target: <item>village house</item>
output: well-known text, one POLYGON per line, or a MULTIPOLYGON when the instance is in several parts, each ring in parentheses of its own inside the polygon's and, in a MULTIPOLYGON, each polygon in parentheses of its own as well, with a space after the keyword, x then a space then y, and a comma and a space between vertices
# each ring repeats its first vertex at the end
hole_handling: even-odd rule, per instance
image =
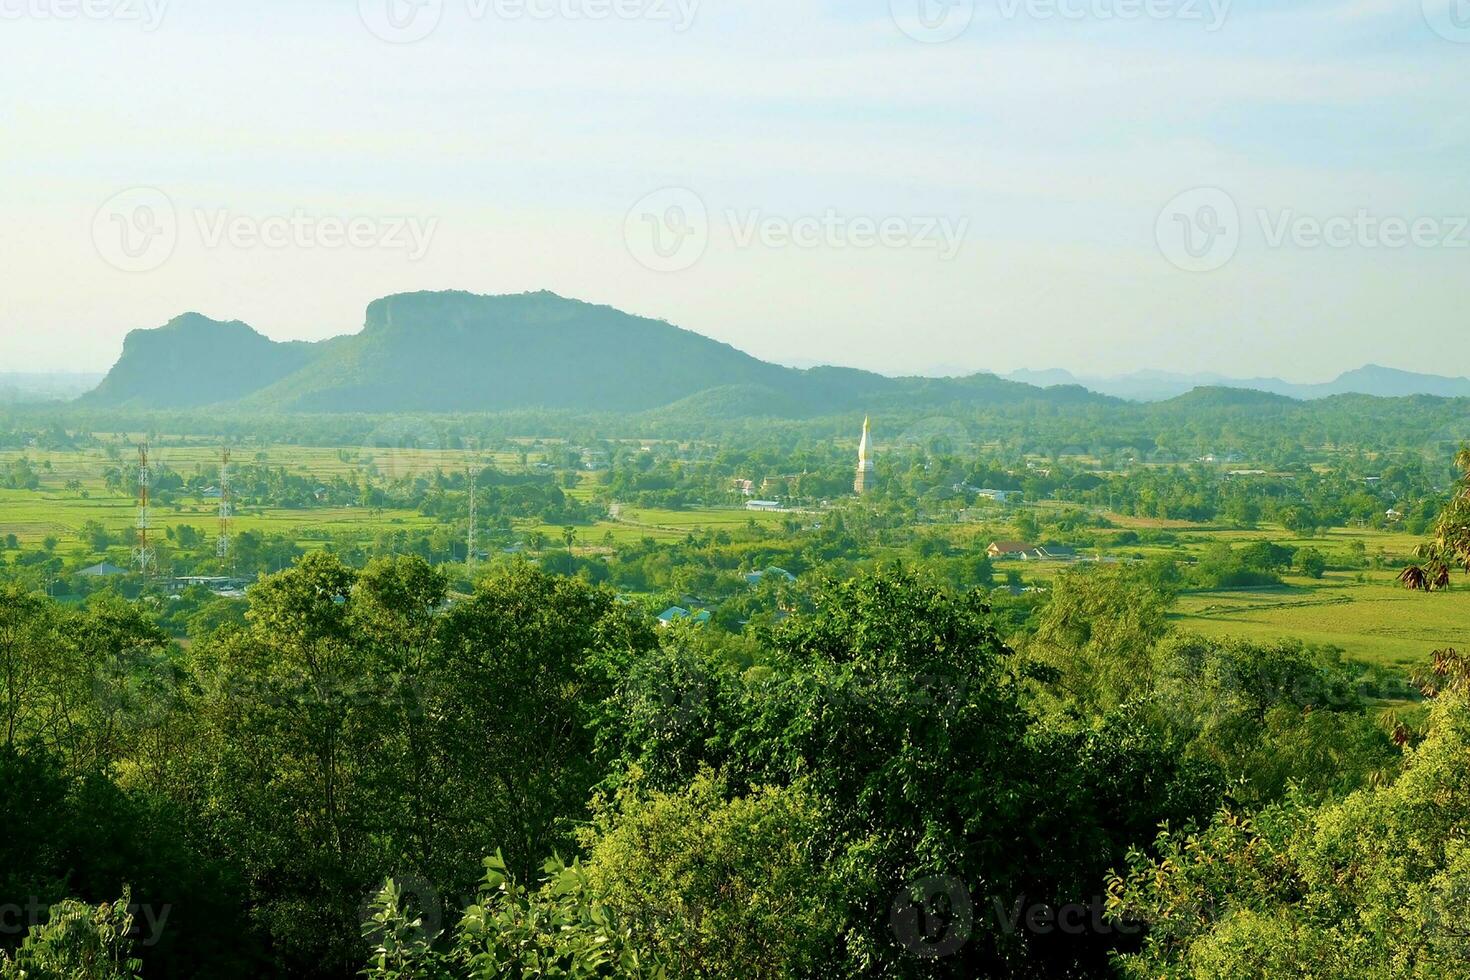
POLYGON ((708 623, 713 617, 708 610, 701 610, 694 612, 679 606, 674 606, 666 610, 658 616, 657 620, 659 627, 667 627, 676 622, 688 620, 701 625, 708 623))
POLYGON ((129 570, 104 561, 104 562, 80 570, 75 574, 85 577, 112 577, 128 574, 129 570))
POLYGON ((752 586, 757 585, 767 576, 775 576, 789 582, 796 582, 797 576, 782 568, 773 566, 761 571, 756 571, 745 574, 745 581, 752 586))

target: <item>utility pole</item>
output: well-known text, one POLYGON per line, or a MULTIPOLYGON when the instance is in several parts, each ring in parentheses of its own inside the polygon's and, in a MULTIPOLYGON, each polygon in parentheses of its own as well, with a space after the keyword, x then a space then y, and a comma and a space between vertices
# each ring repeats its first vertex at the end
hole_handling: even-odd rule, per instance
POLYGON ((138 497, 139 506, 136 527, 138 534, 137 546, 134 550, 133 560, 143 578, 151 578, 156 571, 156 554, 149 541, 149 533, 151 526, 149 509, 151 478, 147 442, 139 444, 138 497))
POLYGON ((468 573, 472 577, 475 570, 477 555, 477 529, 476 494, 478 474, 473 463, 469 471, 469 515, 467 541, 467 555, 466 564, 468 573))
POLYGON ((232 508, 229 470, 231 455, 229 447, 222 448, 219 487, 220 496, 219 511, 219 527, 216 545, 216 556, 222 560, 230 556, 231 546, 231 526, 232 508))

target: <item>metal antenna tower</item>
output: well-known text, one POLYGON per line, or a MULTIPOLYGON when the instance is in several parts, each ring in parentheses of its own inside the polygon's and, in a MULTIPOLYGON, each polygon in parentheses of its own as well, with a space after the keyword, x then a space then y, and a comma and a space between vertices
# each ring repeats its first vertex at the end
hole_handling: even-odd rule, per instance
POLYGON ((220 497, 218 516, 219 516, 219 527, 216 545, 216 554, 219 559, 224 559, 229 556, 231 548, 231 528, 232 506, 229 469, 231 456, 230 449, 226 447, 221 450, 221 461, 219 485, 220 497))
POLYGON ((477 556, 477 531, 476 494, 478 474, 476 465, 472 464, 469 473, 469 516, 467 540, 467 569, 472 575, 475 568, 477 556))
POLYGON ((157 562, 156 554, 149 541, 149 533, 151 526, 149 504, 151 480, 147 442, 139 444, 138 495, 139 506, 136 527, 138 533, 136 546, 133 552, 133 563, 144 578, 150 578, 156 572, 157 562))

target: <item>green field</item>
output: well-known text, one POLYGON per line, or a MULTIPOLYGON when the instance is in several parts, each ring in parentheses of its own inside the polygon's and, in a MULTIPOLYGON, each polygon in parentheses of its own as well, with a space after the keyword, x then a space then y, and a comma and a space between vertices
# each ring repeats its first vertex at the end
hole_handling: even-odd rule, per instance
MULTIPOLYGON (((0 453, 0 464, 24 456, 42 477, 39 490, 0 489, 0 537, 13 533, 23 546, 34 546, 50 535, 60 539, 60 552, 67 553, 78 544, 76 536, 84 524, 93 520, 115 534, 136 525, 138 503, 133 495, 108 492, 101 476, 106 467, 120 465, 103 451, 51 452, 32 450, 0 453), (64 489, 71 480, 80 484, 80 489, 64 489)), ((380 474, 395 476, 464 468, 465 453, 445 450, 357 449, 281 446, 264 450, 235 449, 235 462, 258 462, 324 480, 370 467, 380 474)), ((351 507, 317 507, 306 509, 251 507, 240 509, 233 517, 234 531, 257 531, 289 535, 305 546, 322 536, 346 533, 368 540, 379 531, 431 526, 434 522, 413 510, 373 510, 351 507)), ((211 533, 217 520, 218 501, 184 496, 167 505, 154 504, 151 525, 158 532, 187 524, 211 533)), ((152 460, 186 476, 218 465, 220 453, 218 445, 164 445, 153 449, 152 460)), ((484 453, 477 458, 506 468, 520 464, 517 455, 484 453)), ((135 447, 122 444, 122 462, 132 462, 135 447)))
MULTIPOLYGON (((79 545, 77 534, 85 522, 96 521, 115 534, 135 525, 137 518, 137 501, 127 497, 95 495, 85 500, 73 494, 43 489, 39 491, 0 490, 0 536, 15 534, 23 546, 35 546, 49 536, 59 539, 59 552, 66 553, 79 545)), ((379 531, 433 526, 434 521, 414 511, 377 510, 347 507, 306 509, 252 508, 231 518, 234 531, 256 531, 288 535, 305 547, 324 536, 348 533, 367 540, 379 531)), ((150 524, 160 534, 168 528, 189 525, 211 534, 217 522, 217 504, 187 502, 177 507, 153 507, 150 524)))
MULTIPOLYGON (((610 534, 612 542, 618 544, 651 538, 656 541, 682 540, 690 533, 707 531, 732 530, 748 526, 752 522, 761 527, 780 527, 786 519, 800 515, 748 511, 742 508, 704 508, 681 510, 646 507, 621 507, 617 520, 600 521, 590 527, 577 528, 577 548, 604 545, 610 534)), ((526 525, 522 530, 539 531, 554 540, 560 540, 561 528, 548 525, 526 525)))
MULTIPOLYGON (((23 457, 42 475, 42 486, 36 490, 0 490, 0 537, 13 533, 24 547, 35 547, 49 536, 59 538, 59 551, 67 554, 79 546, 77 535, 84 524, 93 520, 115 534, 136 525, 137 503, 134 495, 109 493, 100 474, 120 462, 103 451, 55 452, 32 450, 0 453, 0 464, 23 457), (72 480, 80 484, 80 489, 63 489, 72 480)), ((390 477, 463 469, 467 461, 463 451, 383 448, 273 446, 266 449, 235 449, 234 460, 265 464, 324 480, 369 468, 390 477)), ((381 531, 431 527, 435 521, 411 510, 317 507, 306 509, 251 507, 238 509, 232 521, 235 532, 250 530, 287 535, 308 548, 325 536, 349 535, 365 541, 381 531)), ((680 540, 693 531, 743 528, 753 521, 760 526, 778 526, 791 515, 747 511, 741 508, 675 510, 633 507, 622 512, 618 519, 578 528, 577 549, 598 548, 610 538, 616 544, 651 538, 658 541, 680 540)), ((187 524, 211 532, 217 519, 217 501, 184 497, 168 505, 154 505, 150 519, 156 532, 187 524)), ((220 458, 217 444, 166 443, 152 449, 152 460, 184 475, 216 467, 220 458)), ((599 490, 596 474, 582 474, 579 484, 564 491, 571 497, 588 502, 599 490)), ((481 453, 475 458, 513 473, 521 466, 518 453, 481 453)), ((524 535, 539 531, 559 547, 562 527, 517 521, 516 530, 524 535)), ((117 442, 124 462, 131 462, 135 448, 131 442, 117 442)), ((526 464, 533 466, 544 457, 529 451, 526 464)))
MULTIPOLYGON (((1234 635, 1266 640, 1290 637, 1343 648, 1349 656, 1391 666, 1421 663, 1430 651, 1447 646, 1470 646, 1470 589, 1429 596, 1408 593, 1394 583, 1394 571, 1420 541, 1410 534, 1342 527, 1317 537, 1303 537, 1271 525, 1248 531, 1105 514, 1114 529, 1101 532, 1102 552, 1123 560, 1164 556, 1186 560, 1203 556, 1213 543, 1228 542, 1237 546, 1260 540, 1320 550, 1332 561, 1354 552, 1377 560, 1372 572, 1331 572, 1320 581, 1295 576, 1279 588, 1188 594, 1179 599, 1172 618, 1180 628, 1212 636, 1234 635), (1112 547, 1107 541, 1130 529, 1146 540, 1112 547), (1161 543, 1150 535, 1169 535, 1161 543)), ((131 495, 108 492, 101 477, 106 468, 119 464, 116 456, 96 448, 85 452, 12 452, 0 454, 0 464, 24 455, 42 479, 39 490, 0 489, 0 536, 14 534, 24 547, 36 547, 49 536, 58 539, 58 552, 80 563, 85 549, 77 533, 91 520, 117 534, 136 524, 136 502, 131 495)), ((576 528, 576 549, 584 554, 639 541, 673 542, 703 531, 738 531, 751 525, 778 530, 793 519, 810 524, 810 515, 748 511, 739 507, 678 509, 615 505, 611 518, 576 528)), ((382 532, 430 528, 436 521, 415 511, 336 506, 301 509, 243 506, 233 519, 234 530, 284 534, 305 548, 318 547, 327 536, 369 542, 382 532)), ((323 480, 359 472, 391 477, 463 468, 466 455, 462 451, 273 446, 234 450, 236 461, 260 462, 323 480)), ((156 534, 185 524, 211 534, 217 515, 216 501, 184 497, 154 508, 151 517, 156 534)), ((1014 512, 999 509, 985 521, 933 526, 959 551, 983 550, 991 539, 1008 536, 1014 512)), ((220 453, 216 445, 164 439, 153 459, 184 475, 213 470, 220 453)), ((999 570, 1017 569, 1028 582, 1045 584, 1068 566, 1050 562, 1004 562, 999 570)), ((562 548, 562 528, 532 520, 515 522, 517 536, 544 535, 546 548, 562 548)), ((601 495, 601 474, 579 473, 566 494, 587 503, 601 495)), ((485 454, 478 457, 512 473, 523 466, 519 453, 485 454)), ((523 464, 532 468, 544 458, 532 450, 523 464)), ((114 443, 125 461, 131 460, 129 443, 114 443)), ((1062 509, 1049 501, 1038 509, 1062 509)))
POLYGON ((1392 573, 1369 573, 1367 582, 1359 583, 1353 573, 1329 573, 1322 581, 1294 578, 1284 588, 1185 595, 1178 603, 1173 617, 1178 627, 1210 636, 1239 636, 1263 640, 1296 637, 1313 644, 1328 644, 1342 648, 1351 657, 1392 666, 1422 664, 1433 650, 1449 646, 1470 647, 1470 589, 1457 589, 1429 595, 1407 591, 1394 582, 1392 573))

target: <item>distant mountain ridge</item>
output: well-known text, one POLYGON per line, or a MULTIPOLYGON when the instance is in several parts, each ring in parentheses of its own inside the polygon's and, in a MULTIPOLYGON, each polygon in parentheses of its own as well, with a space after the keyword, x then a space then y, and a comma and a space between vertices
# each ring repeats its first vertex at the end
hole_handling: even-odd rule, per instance
POLYGON ((735 348, 668 323, 542 292, 491 297, 459 292, 422 292, 389 296, 369 304, 362 332, 315 343, 272 341, 243 323, 218 321, 191 312, 161 327, 129 333, 121 358, 98 387, 80 400, 83 406, 176 409, 224 406, 259 412, 357 413, 498 411, 529 408, 625 412, 693 412, 718 416, 802 416, 885 408, 1038 402, 1050 405, 1102 404, 1113 400, 1073 385, 1042 389, 983 373, 963 378, 894 378, 850 368, 824 367, 801 370, 762 361, 735 348))
MULTIPOLYGON (((85 407, 169 410, 220 407, 263 413, 487 412, 528 409, 661 414, 677 417, 795 417, 902 409, 945 413, 979 405, 1040 405, 1060 407, 1177 399, 1197 389, 1253 391, 1302 401, 1347 393, 1392 397, 1419 394, 1470 398, 1470 381, 1369 365, 1321 385, 1299 385, 1273 378, 1246 380, 1141 370, 1118 378, 1080 378, 1060 369, 951 377, 891 377, 853 368, 825 366, 802 369, 765 362, 731 346, 668 323, 544 292, 497 296, 454 291, 405 293, 371 302, 361 332, 314 343, 273 341, 240 321, 218 321, 196 313, 183 314, 159 328, 132 331, 114 368, 77 403, 85 407)), ((1204 396, 1222 404, 1223 394, 1204 396)))
POLYGON ((1044 387, 1061 384, 1081 386, 1093 392, 1134 401, 1159 401, 1172 399, 1198 388, 1226 388, 1259 391, 1300 400, 1312 400, 1346 394, 1358 394, 1379 397, 1404 397, 1416 395, 1443 397, 1470 397, 1470 379, 1419 373, 1371 364, 1342 374, 1333 381, 1315 384, 1292 383, 1278 378, 1237 379, 1213 373, 1181 374, 1154 370, 1143 370, 1119 376, 1103 377, 1076 376, 1063 369, 1014 371, 1004 376, 1008 379, 1044 387))
POLYGON ((28 403, 72 400, 96 387, 103 378, 102 374, 70 372, 0 372, 0 404, 28 403))

